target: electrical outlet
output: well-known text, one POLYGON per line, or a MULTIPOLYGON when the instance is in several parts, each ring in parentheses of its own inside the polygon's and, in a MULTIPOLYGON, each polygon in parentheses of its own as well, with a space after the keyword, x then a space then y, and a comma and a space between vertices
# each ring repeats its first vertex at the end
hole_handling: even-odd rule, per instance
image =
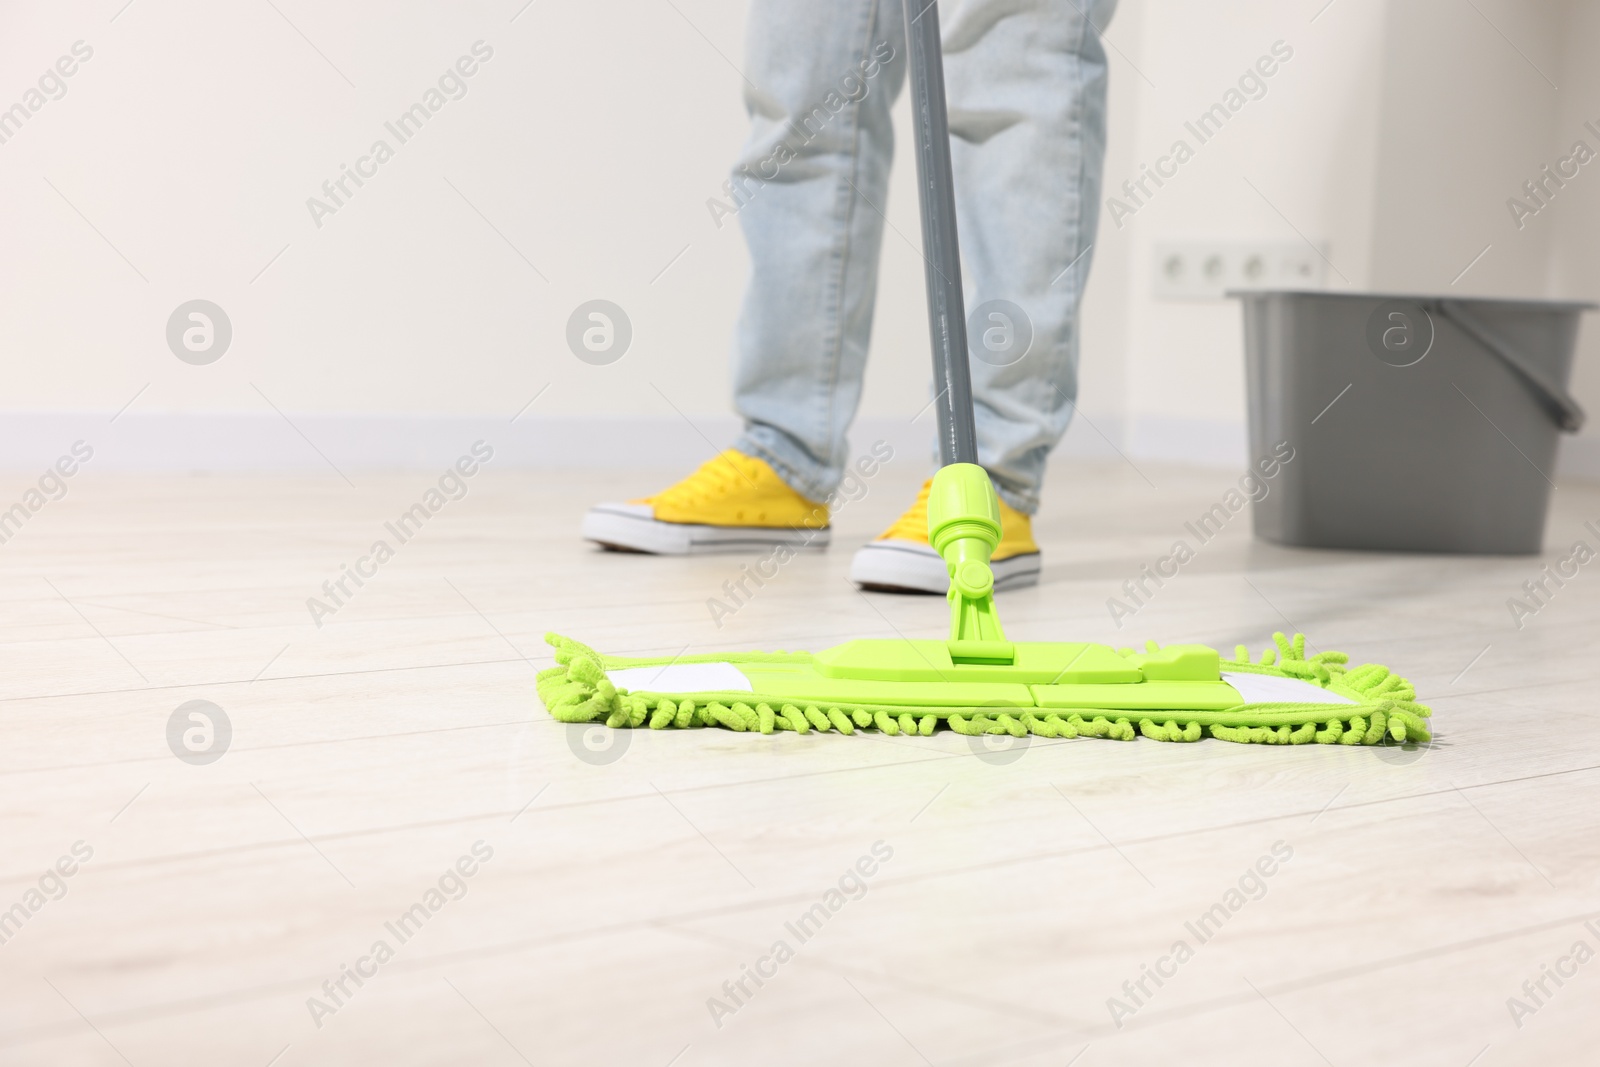
POLYGON ((1156 245, 1153 250, 1153 296, 1165 300, 1221 300, 1230 289, 1317 289, 1325 286, 1325 262, 1321 248, 1302 242, 1262 243, 1199 242, 1156 245))

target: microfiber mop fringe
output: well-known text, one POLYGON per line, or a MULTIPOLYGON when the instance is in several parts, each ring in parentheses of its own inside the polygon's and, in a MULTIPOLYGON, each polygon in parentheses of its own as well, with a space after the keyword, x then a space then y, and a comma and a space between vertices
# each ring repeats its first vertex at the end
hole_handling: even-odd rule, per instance
MULTIPOLYGON (((1432 738, 1426 723, 1432 709, 1416 702, 1412 684, 1382 665, 1370 664, 1347 670, 1347 655, 1329 651, 1305 657, 1306 637, 1274 633, 1274 645, 1253 662, 1245 645, 1237 646, 1234 660, 1222 660, 1223 670, 1298 679, 1358 703, 1315 704, 1257 703, 1223 711, 1168 711, 1142 716, 1122 710, 1055 711, 1040 709, 999 712, 993 707, 911 707, 863 704, 771 705, 742 692, 696 694, 694 699, 616 689, 606 676, 607 669, 699 662, 809 662, 806 653, 745 653, 658 659, 608 657, 574 640, 551 633, 545 639, 555 650, 556 665, 538 673, 537 691, 553 718, 566 723, 604 722, 610 728, 668 728, 719 727, 742 732, 853 732, 873 728, 885 734, 931 735, 942 723, 959 734, 1037 735, 1052 738, 1097 737, 1132 741, 1138 734, 1158 741, 1197 741, 1205 734, 1235 743, 1375 745, 1384 742, 1426 742, 1432 738)), ((1146 651, 1159 651, 1151 641, 1146 651)))

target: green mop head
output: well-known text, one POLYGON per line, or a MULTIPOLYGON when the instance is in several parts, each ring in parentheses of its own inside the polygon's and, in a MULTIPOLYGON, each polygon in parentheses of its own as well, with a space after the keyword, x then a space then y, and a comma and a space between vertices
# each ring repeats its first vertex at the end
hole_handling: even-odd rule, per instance
POLYGON ((951 576, 949 640, 856 640, 821 652, 717 654, 665 659, 607 657, 576 641, 550 634, 557 664, 538 675, 538 693, 553 717, 567 723, 605 722, 611 728, 716 726, 760 733, 876 729, 886 734, 931 734, 942 724, 959 733, 1091 737, 1195 742, 1205 734, 1238 743, 1356 745, 1429 740, 1429 708, 1416 702, 1412 684, 1379 664, 1349 669, 1343 653, 1323 652, 1307 658, 1305 636, 1274 635, 1275 646, 1253 662, 1242 644, 1230 661, 1206 645, 1147 645, 1144 652, 1088 643, 1008 642, 993 608, 990 553, 1001 537, 998 503, 987 473, 979 465, 947 464, 935 476, 929 499, 929 542, 944 558, 951 576))
POLYGON ((1291 640, 1279 632, 1274 647, 1253 662, 1242 645, 1230 661, 1202 645, 1148 646, 1145 653, 1082 644, 1017 645, 1023 653, 1054 652, 1040 682, 966 680, 962 664, 934 662, 949 681, 852 678, 827 673, 867 646, 877 659, 896 651, 920 657, 940 642, 905 641, 855 642, 820 653, 742 653, 651 660, 605 656, 576 641, 550 633, 557 665, 538 675, 538 693, 553 717, 567 723, 603 722, 611 728, 717 727, 761 733, 876 729, 886 734, 931 734, 942 725, 958 733, 1132 739, 1138 734, 1160 741, 1196 741, 1206 734, 1238 743, 1355 745, 1430 740, 1428 707, 1415 702, 1413 687, 1379 664, 1347 669, 1345 654, 1327 651, 1306 658, 1303 634, 1291 640), (1050 668, 1061 659, 1078 661, 1065 670, 1050 668), (1050 685, 1050 673, 1065 676, 1050 685))

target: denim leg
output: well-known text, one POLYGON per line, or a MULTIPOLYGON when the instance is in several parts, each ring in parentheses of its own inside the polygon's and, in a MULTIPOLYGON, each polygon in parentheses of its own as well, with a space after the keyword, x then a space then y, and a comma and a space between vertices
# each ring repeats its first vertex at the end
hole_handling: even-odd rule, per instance
POLYGON ((735 339, 735 405, 746 426, 735 448, 768 461, 786 482, 809 499, 822 500, 837 487, 847 455, 846 433, 859 401, 871 326, 893 136, 889 110, 906 74, 903 17, 900 0, 752 0, 748 32, 746 104, 753 124, 728 190, 750 250, 751 269, 735 339))
POLYGON ((1046 459, 1069 425, 1077 392, 1078 311, 1095 238, 1105 142, 1107 61, 1098 34, 1114 12, 1115 0, 965 0, 944 10, 943 38, 952 135, 952 155, 968 315, 979 456, 1006 502, 1027 513, 1036 512, 1046 459), (1021 308, 1031 326, 1032 341, 1024 354, 1006 349, 1007 331, 1023 325, 981 314, 984 303, 1000 300, 1021 308), (984 344, 991 329, 995 350, 984 344))

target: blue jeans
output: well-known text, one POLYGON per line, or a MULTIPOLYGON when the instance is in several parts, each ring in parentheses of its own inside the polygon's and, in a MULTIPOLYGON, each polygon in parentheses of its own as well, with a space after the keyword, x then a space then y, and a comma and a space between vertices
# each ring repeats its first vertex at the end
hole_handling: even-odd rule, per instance
MULTIPOLYGON (((889 111, 905 79, 906 51, 901 0, 752 0, 745 97, 753 128, 725 192, 749 242, 751 272, 735 340, 735 404, 746 424, 736 449, 764 459, 803 496, 820 501, 836 488, 847 456, 846 433, 859 402, 872 322, 893 136, 889 111)), ((1027 513, 1036 512, 1047 455, 1067 429, 1076 397, 1079 306, 1095 237, 1105 140, 1106 58, 1097 32, 1110 19, 1116 0, 959 0, 941 10, 954 172, 969 325, 979 456, 1006 502, 1027 513)))

